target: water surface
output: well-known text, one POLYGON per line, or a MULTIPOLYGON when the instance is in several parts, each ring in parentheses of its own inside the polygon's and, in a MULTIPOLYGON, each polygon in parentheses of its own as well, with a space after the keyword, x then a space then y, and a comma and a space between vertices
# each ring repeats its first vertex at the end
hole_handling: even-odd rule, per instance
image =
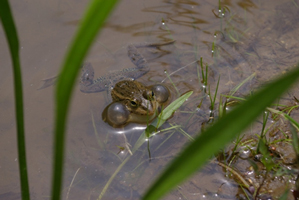
MULTIPOLYGON (((110 70, 117 70, 134 66, 127 57, 126 48, 128 44, 161 43, 175 39, 175 44, 162 47, 164 53, 142 50, 151 65, 151 70, 138 80, 148 85, 163 81, 170 82, 165 73, 166 70, 181 94, 192 89, 194 94, 169 122, 173 125, 178 124, 191 136, 196 136, 209 118, 209 98, 204 99, 202 106, 198 109, 203 94, 203 88, 198 75, 198 61, 202 56, 204 64, 209 65, 208 82, 213 95, 220 75, 219 94, 225 94, 252 74, 257 75, 238 90, 238 95, 242 97, 277 75, 287 72, 298 60, 299 9, 297 0, 271 1, 248 0, 244 1, 225 1, 221 4, 226 11, 223 16, 218 10, 218 0, 208 1, 121 1, 110 17, 86 59, 93 64, 97 76, 104 75, 110 70)), ((87 1, 69 0, 40 1, 30 0, 18 2, 11 1, 14 16, 17 24, 20 41, 25 104, 25 120, 27 153, 30 187, 33 199, 49 199, 52 164, 52 152, 54 87, 41 90, 37 90, 41 84, 41 80, 58 74, 63 57, 74 34, 86 6, 87 1)), ((125 146, 124 132, 128 142, 133 146, 145 126, 131 125, 122 130, 116 130, 101 121, 101 113, 109 101, 105 92, 92 94, 82 94, 77 86, 73 96, 67 132, 67 151, 65 161, 63 199, 96 199, 112 174, 128 153, 119 153, 121 147, 125 146), (96 123, 93 127, 92 115, 96 123), (96 135, 94 127, 98 130, 96 135), (73 177, 74 181, 70 188, 73 177)), ((189 139, 179 131, 161 133, 152 139, 150 145, 152 159, 150 163, 146 144, 136 153, 117 175, 105 195, 103 199, 139 199, 151 183, 189 139)), ((18 199, 19 190, 14 108, 11 62, 2 28, 0 31, 0 56, 1 60, 0 77, 1 136, 0 143, 0 197, 7 199, 18 199)), ((241 192, 232 178, 226 177, 221 167, 215 164, 210 164, 192 178, 171 192, 165 199, 238 199, 241 192)), ((298 95, 295 89, 287 98, 298 95)))

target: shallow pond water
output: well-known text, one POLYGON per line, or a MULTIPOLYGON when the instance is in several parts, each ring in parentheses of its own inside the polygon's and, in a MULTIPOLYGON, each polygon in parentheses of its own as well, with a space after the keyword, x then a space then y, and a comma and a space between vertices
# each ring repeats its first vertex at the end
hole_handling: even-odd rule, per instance
MULTIPOLYGON (((269 1, 250 0, 222 2, 222 13, 218 11, 218 0, 208 1, 139 1, 127 0, 119 3, 107 22, 85 60, 92 63, 97 77, 113 70, 134 67, 127 55, 126 49, 129 44, 158 43, 175 40, 174 44, 161 47, 162 51, 144 48, 142 52, 149 62, 151 67, 150 71, 138 80, 148 86, 163 81, 170 85, 168 74, 177 88, 174 97, 191 90, 195 91, 193 95, 173 116, 165 127, 181 125, 181 129, 175 129, 158 134, 150 140, 151 161, 146 143, 135 153, 119 172, 106 192, 103 199, 139 199, 152 182, 168 163, 184 146, 189 141, 184 132, 195 137, 209 120, 210 112, 209 98, 204 98, 199 61, 202 56, 204 65, 208 65, 208 85, 213 96, 220 76, 218 94, 227 94, 244 80, 254 74, 255 76, 244 84, 238 91, 238 96, 243 97, 274 77, 287 71, 298 61, 299 47, 298 39, 299 31, 299 0, 269 1)), ((32 199, 49 199, 52 168, 52 147, 53 129, 54 87, 37 90, 42 84, 41 80, 57 74, 64 55, 86 6, 87 2, 79 0, 65 0, 43 1, 45 0, 11 1, 11 4, 19 33, 21 48, 21 60, 24 90, 25 120, 27 153, 30 187, 32 199)), ((127 142, 133 146, 146 126, 131 124, 123 129, 114 129, 102 121, 101 113, 110 102, 106 92, 87 94, 81 93, 77 86, 73 96, 68 123, 63 192, 63 199, 97 199, 103 188, 116 169, 129 154, 125 149, 127 142)), ((1 118, 0 123, 0 199, 19 199, 19 188, 12 76, 10 58, 2 29, 0 29, 0 95, 1 118)), ((220 166, 212 162, 185 183, 179 186, 163 199, 242 199, 244 195, 237 182, 220 166)), ((284 192, 285 183, 289 181, 292 188, 293 178, 276 181, 269 181, 263 193, 269 193, 275 199, 284 192), (271 188, 279 192, 275 196, 271 188)), ((239 160, 235 163, 240 172, 251 177, 248 162, 239 160)), ((296 87, 283 100, 288 104, 293 96, 299 96, 296 87)), ((251 130, 246 138, 251 138, 261 127, 257 127, 256 132, 251 130)), ((284 154, 292 150, 280 146, 284 154)), ((298 120, 298 112, 293 110, 293 117, 298 120)), ((260 178, 251 179, 258 182, 260 178)))

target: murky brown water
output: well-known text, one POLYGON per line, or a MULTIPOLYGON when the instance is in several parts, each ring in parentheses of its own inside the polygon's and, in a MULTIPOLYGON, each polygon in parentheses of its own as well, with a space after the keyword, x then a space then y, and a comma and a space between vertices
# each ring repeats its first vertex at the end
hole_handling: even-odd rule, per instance
MULTIPOLYGON (((299 0, 269 1, 224 1, 223 5, 230 9, 221 19, 212 13, 218 14, 218 0, 208 1, 137 1, 127 0, 120 3, 107 22, 86 60, 92 63, 98 77, 110 71, 134 66, 127 57, 126 48, 128 44, 163 42, 173 39, 177 41, 173 45, 162 47, 167 52, 161 55, 144 52, 151 64, 151 71, 138 80, 149 85, 166 79, 165 69, 170 74, 179 69, 184 68, 170 76, 181 94, 192 89, 195 93, 181 110, 193 112, 193 114, 177 112, 170 122, 174 124, 179 122, 188 134, 195 136, 201 128, 201 124, 207 121, 209 102, 204 100, 201 110, 195 111, 202 93, 197 74, 197 65, 193 62, 202 57, 209 66, 209 84, 213 95, 220 74, 219 94, 227 93, 254 72, 257 76, 250 82, 241 87, 239 91, 240 95, 245 95, 261 83, 267 81, 276 75, 283 73, 298 61, 299 47, 298 43, 299 27, 299 0), (211 52, 214 41, 215 47, 214 53, 211 52)), ((86 6, 86 2, 78 0, 65 0, 43 1, 45 0, 11 1, 15 19, 17 24, 21 47, 21 57, 25 102, 25 120, 27 153, 30 187, 33 199, 49 199, 52 163, 53 92, 53 88, 36 90, 41 84, 41 80, 57 74, 64 55, 86 6)), ((67 134, 67 149, 64 182, 63 199, 72 199, 97 199, 105 184, 127 154, 117 154, 120 146, 124 146, 124 137, 101 121, 101 113, 108 103, 107 93, 82 94, 77 87, 73 96, 67 134), (97 136, 92 123, 92 116, 94 116, 97 136), (79 168, 72 186, 69 190, 72 179, 79 168)), ((103 199, 139 199, 152 181, 188 140, 183 134, 177 131, 163 134, 154 138, 151 143, 152 162, 148 161, 147 145, 142 146, 118 174, 107 191, 103 199)), ((0 29, 0 95, 1 118, 0 123, 0 199, 18 199, 19 188, 12 76, 10 58, 2 29, 0 29)), ((215 164, 210 164, 188 181, 169 194, 165 199, 239 199, 236 195, 239 190, 233 179, 227 178, 221 167, 215 164)), ((128 142, 133 145, 142 131, 130 126, 125 129, 128 142)), ((290 97, 297 94, 296 89, 290 97)))

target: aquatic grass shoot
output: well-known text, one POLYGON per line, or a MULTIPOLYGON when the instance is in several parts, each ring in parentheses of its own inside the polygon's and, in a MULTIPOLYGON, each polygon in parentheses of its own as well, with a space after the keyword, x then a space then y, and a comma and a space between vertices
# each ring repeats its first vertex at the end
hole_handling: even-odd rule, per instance
POLYGON ((210 116, 209 120, 212 119, 210 120, 214 121, 214 110, 216 99, 217 94, 218 90, 219 83, 220 79, 220 75, 217 82, 216 89, 214 94, 214 98, 212 100, 212 96, 210 90, 210 86, 209 89, 208 93, 210 100, 210 116))
POLYGON ((208 64, 205 65, 205 69, 203 65, 203 60, 201 56, 200 60, 201 74, 201 84, 202 82, 203 86, 202 85, 204 93, 207 93, 208 77, 208 64))
MULTIPOLYGON (((265 129, 267 122, 269 114, 269 112, 265 111, 263 113, 263 119, 262 128, 259 138, 259 142, 266 142, 265 133, 266 135, 265 129)), ((257 153, 259 153, 259 148, 260 144, 259 146, 258 144, 257 153)))
POLYGON ((103 145, 107 143, 105 142, 103 143, 100 138, 97 130, 94 118, 92 111, 91 112, 91 118, 94 131, 95 137, 97 141, 100 148, 101 149, 105 149, 105 145, 103 145))

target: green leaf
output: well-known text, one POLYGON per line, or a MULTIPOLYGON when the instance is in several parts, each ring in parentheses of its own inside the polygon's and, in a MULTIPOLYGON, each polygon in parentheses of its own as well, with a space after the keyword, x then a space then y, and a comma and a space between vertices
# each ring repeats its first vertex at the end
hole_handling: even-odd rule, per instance
POLYGON ((26 156, 25 140, 24 131, 24 123, 23 104, 22 81, 20 65, 19 50, 19 44, 16 27, 15 26, 11 11, 10 6, 7 0, 0 0, 0 18, 8 43, 9 47, 13 65, 14 86, 15 100, 15 104, 17 127, 17 137, 18 153, 19 169, 21 186, 22 200, 28 200, 30 199, 28 179, 27 171, 26 156))
POLYGON ((54 142, 55 142, 53 175, 52 190, 52 200, 59 200, 60 198, 63 169, 64 146, 65 134, 64 132, 66 127, 67 115, 74 83, 80 67, 86 55, 100 28, 104 23, 106 18, 118 0, 111 0, 107 1, 103 0, 92 0, 89 7, 82 20, 78 30, 67 54, 64 61, 62 70, 58 80, 56 92, 56 103, 55 126, 55 135, 54 142))
POLYGON ((218 120, 215 124, 202 133, 175 159, 171 163, 144 195, 144 200, 149 200, 151 199, 156 200, 160 198, 164 195, 171 189, 178 185, 201 167, 220 149, 224 147, 227 143, 231 141, 255 119, 263 112, 265 108, 269 105, 276 99, 282 95, 284 91, 288 88, 296 81, 299 76, 299 67, 297 63, 296 68, 289 73, 288 73, 269 84, 241 104, 222 118, 218 120))
POLYGON ((261 160, 261 161, 264 165, 265 166, 267 171, 270 171, 271 169, 275 164, 272 160, 272 159, 268 150, 268 148, 264 141, 265 140, 261 138, 259 139, 258 148, 259 150, 263 156, 261 160))
POLYGON ((169 119, 178 108, 193 94, 193 91, 189 91, 174 101, 163 110, 159 115, 156 120, 152 123, 153 125, 156 124, 155 126, 158 125, 157 129, 158 128, 168 119, 169 119))
MULTIPOLYGON (((165 123, 165 121, 169 119, 173 114, 193 93, 193 91, 189 91, 174 101, 163 110, 159 115, 150 125, 151 127, 155 127, 155 129, 157 129, 165 123)), ((145 130, 138 139, 135 144, 132 151, 133 151, 133 153, 143 144, 147 136, 146 130, 145 130)))
POLYGON ((156 127, 152 125, 148 125, 145 130, 146 137, 149 138, 151 134, 155 132, 156 131, 156 127))
MULTIPOLYGON (((299 161, 299 141, 298 137, 297 132, 293 124, 294 124, 294 123, 290 125, 292 136, 292 145, 294 150, 296 154, 297 160, 297 164, 299 161)), ((298 128, 298 124, 299 123, 295 122, 297 129, 298 130, 299 126, 298 128)))

